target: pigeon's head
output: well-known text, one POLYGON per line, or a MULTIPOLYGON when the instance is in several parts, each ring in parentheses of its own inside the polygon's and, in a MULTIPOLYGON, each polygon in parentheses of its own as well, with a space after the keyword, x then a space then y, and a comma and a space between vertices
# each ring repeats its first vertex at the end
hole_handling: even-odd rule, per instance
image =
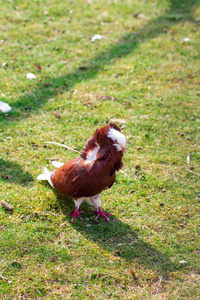
POLYGON ((106 148, 114 145, 117 151, 122 151, 126 153, 126 139, 124 135, 122 134, 120 129, 116 124, 112 123, 110 123, 110 124, 99 129, 96 129, 94 136, 98 144, 101 148, 106 148))
POLYGON ((119 127, 114 124, 111 123, 110 126, 109 130, 107 134, 108 137, 112 139, 114 147, 115 146, 117 150, 118 151, 124 151, 122 152, 126 153, 126 139, 125 137, 121 132, 119 128, 119 127))

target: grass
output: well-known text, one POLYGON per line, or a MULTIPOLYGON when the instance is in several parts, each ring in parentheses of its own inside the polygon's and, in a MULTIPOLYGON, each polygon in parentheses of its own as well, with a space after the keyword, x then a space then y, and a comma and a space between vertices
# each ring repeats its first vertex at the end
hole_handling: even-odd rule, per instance
POLYGON ((1 143, 0 176, 1 198, 13 205, 13 214, 0 207, 0 222, 1 226, 0 243, 1 254, 0 259, 0 294, 3 299, 199 299, 199 205, 200 201, 199 108, 199 16, 200 10, 196 0, 129 1, 56 1, 20 1, 1 1, 0 22, 1 39, 0 46, 1 57, 0 62, 0 101, 8 102, 12 109, 8 114, 0 113, 0 139, 1 143), (75 153, 53 146, 45 146, 46 141, 63 142, 79 151, 97 127, 103 126, 114 120, 122 129, 128 141, 123 170, 118 173, 115 185, 102 193, 102 208, 114 214, 109 223, 102 219, 96 222, 93 207, 83 202, 84 220, 76 220, 73 224, 68 215, 74 208, 73 200, 55 193, 48 184, 43 184, 35 179, 45 166, 52 170, 51 159, 62 161, 76 157, 75 153), (103 39, 92 43, 90 38, 96 34, 104 35, 103 39), (32 81, 25 78, 28 72, 34 73, 37 79, 32 81), (190 164, 186 162, 190 152, 190 164), (141 167, 136 170, 136 163, 141 167), (184 38, 190 39, 187 43, 184 38))

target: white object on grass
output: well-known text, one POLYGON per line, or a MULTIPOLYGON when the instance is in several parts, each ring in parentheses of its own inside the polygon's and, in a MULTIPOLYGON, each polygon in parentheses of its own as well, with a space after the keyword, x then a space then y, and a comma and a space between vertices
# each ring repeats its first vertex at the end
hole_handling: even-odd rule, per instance
POLYGON ((188 153, 187 156, 187 162, 189 165, 190 161, 190 153, 188 153))
POLYGON ((92 43, 93 42, 96 40, 100 40, 104 38, 102 35, 98 34, 94 35, 91 39, 92 43))
POLYGON ((12 108, 6 103, 2 101, 0 101, 0 109, 3 113, 7 113, 7 112, 11 111, 12 108))
POLYGON ((182 260, 180 261, 178 262, 182 264, 188 263, 184 260, 182 260))
POLYGON ((32 73, 27 73, 26 76, 27 79, 31 80, 36 79, 36 76, 32 73))

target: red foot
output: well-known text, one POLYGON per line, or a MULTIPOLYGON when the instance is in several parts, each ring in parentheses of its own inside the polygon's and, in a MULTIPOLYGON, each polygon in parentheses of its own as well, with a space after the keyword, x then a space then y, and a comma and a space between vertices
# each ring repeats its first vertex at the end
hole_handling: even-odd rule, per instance
POLYGON ((98 210, 93 210, 97 213, 97 217, 95 219, 99 218, 99 216, 101 216, 107 220, 109 223, 109 217, 108 219, 107 215, 111 215, 110 216, 114 214, 103 212, 99 206, 98 210))
POLYGON ((78 217, 83 220, 80 215, 80 213, 84 213, 84 211, 79 211, 77 207, 76 207, 74 212, 71 214, 69 215, 72 216, 71 222, 72 221, 77 217, 78 217))

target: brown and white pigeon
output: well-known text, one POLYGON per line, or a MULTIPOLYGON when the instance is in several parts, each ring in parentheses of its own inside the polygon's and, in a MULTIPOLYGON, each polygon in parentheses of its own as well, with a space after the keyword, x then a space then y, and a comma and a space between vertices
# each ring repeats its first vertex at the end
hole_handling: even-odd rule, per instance
POLYGON ((96 130, 93 136, 88 140, 79 157, 75 159, 70 160, 65 163, 61 163, 54 161, 52 163, 56 168, 53 172, 49 172, 46 167, 44 170, 44 174, 38 175, 37 180, 47 180, 54 189, 63 194, 73 198, 75 203, 75 210, 72 214, 72 222, 77 216, 81 218, 79 214, 84 212, 79 211, 79 207, 85 198, 92 204, 95 206, 97 215, 96 220, 99 216, 103 216, 109 222, 107 215, 112 215, 101 210, 100 205, 100 194, 103 190, 111 187, 115 181, 117 171, 122 168, 123 164, 122 165, 123 152, 126 152, 126 138, 121 132, 120 128, 114 123, 110 123, 110 124, 101 128, 96 130))

